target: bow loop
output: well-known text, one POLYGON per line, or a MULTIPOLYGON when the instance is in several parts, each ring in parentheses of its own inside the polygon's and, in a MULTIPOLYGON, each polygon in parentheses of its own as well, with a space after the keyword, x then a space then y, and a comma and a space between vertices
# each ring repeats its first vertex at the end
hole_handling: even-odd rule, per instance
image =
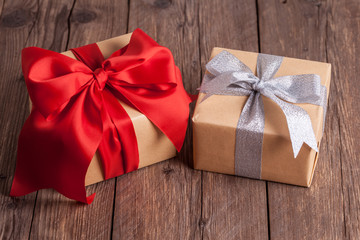
POLYGON ((70 99, 72 97, 82 90, 84 86, 86 86, 93 77, 92 72, 87 66, 80 62, 58 53, 51 51, 35 47, 24 48, 22 52, 23 72, 31 101, 32 101, 34 107, 46 118, 50 115, 58 110, 66 104, 70 99), (52 71, 42 71, 42 69, 49 69, 52 71))
POLYGON ((252 84, 252 89, 253 91, 263 93, 263 91, 265 87, 265 86, 264 82, 259 80, 259 81, 256 82, 252 84))
POLYGON ((211 79, 210 80, 209 76, 205 75, 204 80, 204 85, 203 83, 199 91, 207 93, 201 101, 202 102, 208 98, 213 95, 236 95, 247 96, 251 94, 251 84, 249 84, 250 80, 248 81, 244 80, 238 81, 238 75, 241 72, 225 72, 221 74, 211 79))
POLYGON ((176 78, 174 78, 177 70, 172 58, 168 58, 171 54, 168 49, 158 45, 151 51, 146 52, 151 55, 144 58, 140 58, 137 55, 137 50, 130 46, 120 56, 115 54, 106 61, 105 65, 108 72, 109 82, 115 88, 119 86, 130 89, 136 89, 141 88, 140 92, 147 93, 143 90, 154 91, 169 91, 177 86, 176 78))
POLYGON ((273 78, 276 73, 280 67, 283 59, 283 57, 266 54, 259 54, 257 60, 257 74, 260 80, 263 81, 267 81, 273 78))
POLYGON ((112 85, 133 88, 145 88, 149 90, 162 91, 167 91, 177 86, 176 76, 178 70, 175 64, 171 53, 168 48, 161 46, 139 29, 135 33, 140 37, 131 39, 131 43, 125 49, 121 49, 113 53, 104 63, 104 68, 109 74, 109 80, 112 85), (139 39, 144 39, 143 41, 139 41, 139 39))
POLYGON ((206 68, 208 72, 215 76, 219 75, 226 72, 239 72, 248 73, 250 77, 256 78, 248 66, 247 66, 238 59, 234 58, 232 54, 226 51, 223 51, 218 54, 210 61, 206 64, 206 68))
POLYGON ((307 103, 312 104, 321 105, 321 88, 322 90, 321 81, 319 75, 311 74, 304 74, 302 75, 297 75, 277 77, 266 82, 265 83, 266 88, 271 89, 274 94, 278 97, 286 101, 294 103, 307 103))

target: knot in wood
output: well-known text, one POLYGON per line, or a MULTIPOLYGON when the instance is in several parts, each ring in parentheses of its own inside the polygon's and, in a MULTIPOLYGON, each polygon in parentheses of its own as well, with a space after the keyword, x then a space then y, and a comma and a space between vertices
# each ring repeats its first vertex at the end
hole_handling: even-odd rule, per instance
POLYGON ((83 23, 87 23, 93 21, 95 18, 96 20, 97 15, 96 13, 90 10, 79 10, 74 13, 72 19, 74 22, 83 23))
POLYGON ((17 9, 5 15, 2 20, 1 23, 2 26, 11 28, 15 28, 23 26, 33 21, 33 15, 30 11, 22 9, 17 9))

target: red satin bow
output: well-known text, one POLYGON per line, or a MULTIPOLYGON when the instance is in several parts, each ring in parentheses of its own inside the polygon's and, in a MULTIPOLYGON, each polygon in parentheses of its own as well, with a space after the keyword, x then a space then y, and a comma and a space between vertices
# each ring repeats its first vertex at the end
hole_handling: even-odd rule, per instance
POLYGON ((190 99, 183 87, 180 71, 175 65, 171 52, 166 48, 159 45, 141 30, 137 29, 133 32, 129 45, 115 52, 105 61, 96 43, 72 50, 79 61, 55 52, 34 47, 26 48, 22 51, 22 59, 23 71, 33 108, 19 136, 17 164, 11 192, 11 196, 20 196, 44 188, 52 188, 69 198, 86 203, 91 203, 95 194, 86 198, 85 176, 91 160, 97 150, 100 154, 106 180, 137 169, 139 160, 137 142, 132 122, 123 107, 119 104, 118 98, 144 114, 172 141, 178 151, 182 148, 188 121, 190 99))

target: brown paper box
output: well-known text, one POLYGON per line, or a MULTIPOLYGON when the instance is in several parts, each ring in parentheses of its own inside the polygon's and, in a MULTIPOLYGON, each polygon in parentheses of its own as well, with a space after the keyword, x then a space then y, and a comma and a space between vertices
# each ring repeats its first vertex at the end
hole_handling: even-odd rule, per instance
MULTIPOLYGON (((247 99, 247 96, 233 96, 213 95, 205 101, 200 103, 205 94, 200 93, 194 112, 192 120, 193 122, 194 168, 209 171, 234 175, 235 157, 235 132, 238 120, 243 107, 247 99)), ((286 120, 285 116, 279 106, 271 100, 263 96, 265 115, 265 124, 262 153, 261 179, 309 187, 311 183, 318 156, 318 153, 304 143, 297 157, 293 158, 293 152, 286 120)), ((275 77, 288 75, 309 74, 318 74, 321 78, 321 84, 326 86, 327 90, 327 94, 329 94, 331 71, 331 64, 285 57, 275 77)), ((319 148, 322 135, 323 119, 323 109, 319 106, 308 104, 296 104, 306 110, 310 117, 319 148)), ((258 53, 254 53, 220 48, 214 48, 211 55, 212 58, 222 51, 226 50, 234 55, 255 72, 258 53)))
MULTIPOLYGON (((146 116, 122 102, 119 101, 124 108, 131 119, 134 126, 135 132, 137 139, 139 154, 139 168, 145 167, 152 164, 174 157, 176 154, 176 148, 165 134, 160 131, 146 116)), ((115 51, 123 47, 129 43, 131 35, 131 33, 103 41, 97 43, 105 59, 109 57, 115 51)), ((104 178, 101 161, 99 156, 96 152, 91 162, 88 169, 85 180, 85 185, 87 186, 104 180, 104 178)), ((62 53, 63 54, 72 58, 77 59, 70 50, 62 53)))

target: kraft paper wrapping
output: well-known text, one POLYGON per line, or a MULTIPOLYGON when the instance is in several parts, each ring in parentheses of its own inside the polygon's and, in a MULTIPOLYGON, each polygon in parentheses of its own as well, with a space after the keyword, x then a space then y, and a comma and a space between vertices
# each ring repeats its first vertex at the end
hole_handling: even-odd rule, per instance
MULTIPOLYGON (((237 123, 248 96, 234 96, 214 95, 203 102, 200 101, 206 94, 200 93, 194 112, 192 120, 193 122, 194 168, 209 171, 234 175, 235 137, 237 123)), ((262 153, 261 179, 309 187, 311 183, 318 157, 318 153, 304 143, 297 157, 294 157, 286 120, 285 116, 278 105, 266 97, 262 96, 264 104, 265 116, 265 124, 262 153)), ((331 70, 331 64, 285 57, 275 77, 288 75, 309 74, 317 74, 320 76, 322 85, 326 86, 328 97, 330 84, 331 70)), ((319 147, 322 136, 323 120, 323 109, 319 106, 308 104, 296 104, 306 110, 311 119, 313 128, 319 147)), ((219 48, 214 48, 210 59, 222 51, 226 50, 238 58, 254 72, 256 71, 257 53, 248 52, 219 48)))
MULTIPOLYGON (((119 101, 124 108, 131 119, 132 123, 133 123, 137 140, 139 153, 139 168, 145 167, 176 156, 176 148, 165 134, 160 131, 145 115, 127 105, 121 101, 119 101)), ((97 43, 106 60, 112 53, 128 44, 130 40, 131 33, 106 40, 97 43)), ((85 180, 85 185, 87 186, 104 180, 101 160, 97 152, 91 162, 88 169, 85 180)), ((63 54, 72 58, 77 59, 70 50, 62 53, 63 54)))

